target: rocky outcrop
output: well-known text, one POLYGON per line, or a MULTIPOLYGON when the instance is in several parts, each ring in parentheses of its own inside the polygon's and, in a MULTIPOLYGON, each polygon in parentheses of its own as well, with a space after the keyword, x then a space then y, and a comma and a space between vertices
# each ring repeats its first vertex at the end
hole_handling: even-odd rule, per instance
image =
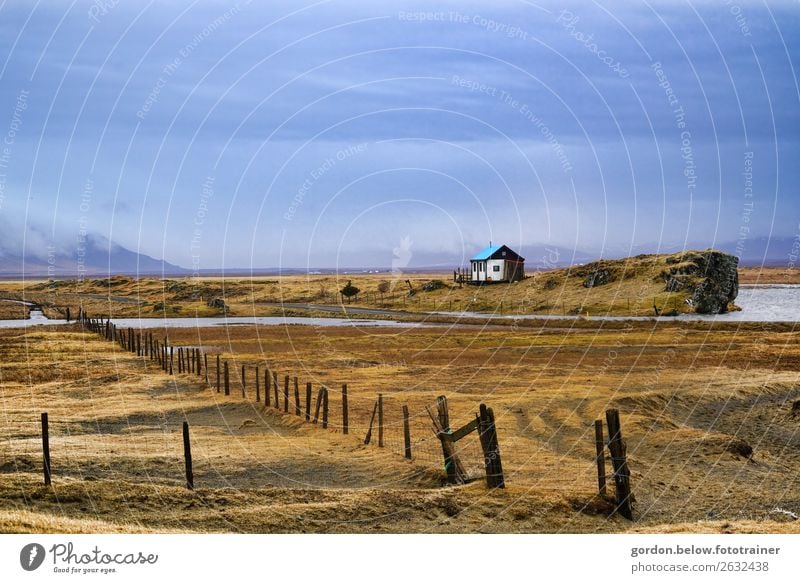
POLYGON ((207 303, 209 307, 221 310, 223 313, 227 313, 228 307, 223 299, 218 297, 215 297, 208 300, 207 303))
POLYGON ((583 286, 587 288, 590 288, 607 284, 614 280, 614 276, 610 270, 605 268, 600 268, 591 272, 584 281, 583 286))
POLYGON ((669 267, 661 272, 661 276, 666 284, 665 292, 686 292, 689 296, 687 300, 697 313, 710 314, 726 313, 738 294, 738 258, 720 251, 708 250, 703 252, 691 251, 668 257, 665 261, 669 267))

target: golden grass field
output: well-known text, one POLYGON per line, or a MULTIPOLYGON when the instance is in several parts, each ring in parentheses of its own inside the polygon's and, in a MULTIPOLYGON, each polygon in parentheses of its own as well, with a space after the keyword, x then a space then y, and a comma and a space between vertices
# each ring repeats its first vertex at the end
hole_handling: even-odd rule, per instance
MULTIPOLYGON (((210 356, 212 386, 216 355, 230 362, 231 396, 205 385, 204 376, 167 375, 148 361, 77 327, 0 330, 0 531, 12 532, 800 532, 800 525, 780 510, 800 512, 800 413, 792 408, 800 398, 800 333, 786 326, 641 323, 563 322, 517 326, 446 326, 421 328, 279 327, 235 326, 168 330, 171 344, 199 346, 210 356), (481 401, 495 409, 507 489, 488 491, 482 479, 463 486, 445 487, 440 453, 424 409, 440 394, 447 395, 454 428, 470 420, 481 401), (596 495, 593 424, 609 406, 620 409, 632 473, 636 522, 608 515, 611 505, 596 495), (327 430, 255 402, 255 365, 298 377, 302 396, 306 382, 330 387, 331 427, 327 430), (377 392, 385 395, 386 447, 362 443, 377 392), (42 486, 39 413, 50 413, 53 487, 42 486), (183 487, 181 421, 191 424, 196 491, 183 487), (415 459, 402 458, 401 405, 410 408, 415 459), (342 435, 339 387, 345 381, 349 387, 351 435, 342 435), (736 452, 740 441, 753 447, 752 460, 736 452), (240 365, 246 364, 246 397, 241 396, 240 365)), ((463 462, 479 476, 480 462, 476 439, 464 439, 463 462)))

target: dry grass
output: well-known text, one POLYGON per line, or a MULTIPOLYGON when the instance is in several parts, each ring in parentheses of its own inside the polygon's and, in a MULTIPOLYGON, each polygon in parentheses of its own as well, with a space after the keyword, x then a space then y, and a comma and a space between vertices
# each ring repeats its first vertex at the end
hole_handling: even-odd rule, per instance
POLYGON ((180 278, 168 279, 116 277, 84 280, 4 282, 0 289, 15 297, 28 299, 42 305, 47 316, 62 318, 68 305, 73 317, 81 306, 92 315, 117 317, 220 316, 225 311, 212 303, 215 299, 224 301, 230 315, 274 315, 279 313, 275 304, 286 303, 341 304, 339 291, 349 281, 362 292, 347 305, 355 307, 382 308, 411 311, 465 311, 560 315, 653 315, 655 305, 661 313, 690 311, 686 292, 666 292, 662 273, 668 266, 666 260, 678 260, 682 254, 642 256, 593 264, 610 269, 614 279, 605 285, 588 288, 583 286, 591 268, 583 266, 548 271, 529 269, 525 280, 511 284, 476 286, 453 284, 453 271, 425 274, 350 274, 238 278, 180 278), (425 291, 423 287, 432 281, 441 281, 439 289, 425 291), (389 292, 380 293, 381 284, 387 284, 389 292), (416 293, 409 298, 409 283, 416 293))
POLYGON ((739 273, 740 283, 749 284, 800 284, 800 270, 788 267, 739 267, 739 273))
MULTIPOLYGON (((200 377, 164 375, 149 362, 76 329, 0 330, 0 522, 4 531, 79 531, 314 532, 521 532, 700 531, 795 532, 797 523, 784 523, 776 507, 798 512, 799 415, 792 416, 792 403, 800 398, 798 332, 692 328, 645 323, 624 328, 389 328, 237 327, 170 330, 171 343, 203 347, 211 356, 213 384, 216 353, 231 364, 232 396, 209 389, 200 377), (424 410, 440 393, 448 396, 454 427, 470 420, 481 400, 495 409, 508 489, 489 493, 481 481, 457 488, 443 488, 440 457, 424 410), (634 524, 608 515, 609 504, 595 496, 593 423, 609 405, 620 408, 629 450, 638 519, 634 524), (324 430, 254 402, 254 366, 268 367, 283 374, 298 375, 303 399, 305 382, 331 387, 331 429, 324 430), (55 477, 53 489, 41 488, 38 414, 49 411, 55 477), (385 396, 386 448, 362 443, 377 392, 385 396), (197 492, 184 489, 180 426, 185 418, 191 423, 197 492), (411 408, 415 461, 402 459, 401 404, 411 408), (341 435, 340 383, 348 382, 351 410, 351 435, 341 435), (734 440, 746 441, 756 451, 750 461, 729 448, 734 440), (243 399, 238 372, 246 364, 247 396, 243 399)), ((468 467, 480 469, 476 443, 461 453, 468 467)))

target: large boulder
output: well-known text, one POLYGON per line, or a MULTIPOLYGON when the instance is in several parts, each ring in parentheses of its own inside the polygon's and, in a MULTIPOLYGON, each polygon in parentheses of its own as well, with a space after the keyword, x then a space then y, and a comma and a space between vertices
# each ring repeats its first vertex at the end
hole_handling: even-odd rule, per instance
POLYGON ((673 292, 684 291, 689 293, 689 301, 697 313, 710 314, 718 314, 727 312, 731 303, 735 300, 738 294, 738 258, 720 251, 708 250, 703 252, 691 251, 675 255, 666 259, 669 267, 660 274, 666 284, 666 291, 673 292))

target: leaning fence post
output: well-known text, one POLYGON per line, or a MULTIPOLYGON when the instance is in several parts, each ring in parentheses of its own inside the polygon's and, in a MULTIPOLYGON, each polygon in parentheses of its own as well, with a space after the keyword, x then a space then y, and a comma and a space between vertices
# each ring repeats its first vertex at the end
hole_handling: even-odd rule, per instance
POLYGON ((595 429, 596 459, 598 478, 598 489, 600 496, 605 497, 607 492, 606 484, 604 443, 603 434, 603 427, 602 420, 598 419, 594 423, 595 429))
POLYGON ((271 398, 270 394, 271 390, 270 381, 270 372, 268 368, 265 368, 264 375, 264 382, 265 392, 264 399, 265 407, 269 407, 270 403, 270 398, 271 398))
POLYGON ((349 430, 349 422, 348 399, 348 391, 347 384, 343 382, 342 387, 342 422, 343 434, 348 434, 349 430))
POLYGON ((626 451, 626 445, 622 436, 618 409, 610 409, 605 412, 609 437, 608 447, 610 451, 613 466, 617 509, 626 519, 633 520, 631 501, 630 472, 627 464, 626 451))
POLYGON ((277 372, 273 370, 272 374, 272 378, 273 390, 275 402, 275 408, 279 410, 280 408, 279 389, 277 372))
POLYGON ((383 395, 378 393, 378 447, 384 447, 384 426, 383 403, 383 395))
POLYGON ((404 454, 407 459, 411 459, 412 457, 411 443, 409 421, 409 413, 407 405, 403 405, 402 409, 403 413, 404 442, 404 454))
POLYGON ((377 399, 374 405, 373 410, 367 432, 365 437, 364 444, 367 445, 369 444, 371 440, 373 424, 376 416, 378 405, 377 399))
POLYGON ((289 397, 289 383, 290 379, 289 375, 285 375, 284 382, 284 412, 288 413, 289 397))
POLYGON ((194 486, 192 464, 189 430, 189 425, 187 421, 183 421, 183 440, 185 464, 186 485, 189 490, 193 490, 194 486))
POLYGON ((44 485, 49 487, 51 484, 51 464, 49 442, 49 426, 48 413, 45 412, 41 414, 42 441, 43 455, 43 463, 44 485))
POLYGON ((318 393, 313 421, 314 424, 318 423, 320 410, 322 404, 324 391, 324 387, 321 387, 318 393))
POLYGON ((205 381, 207 385, 209 385, 208 364, 207 355, 205 352, 203 355, 204 364, 205 376, 205 381))
POLYGON ((298 377, 295 376, 293 380, 294 384, 295 411, 296 416, 301 416, 301 409, 299 389, 298 381, 298 377))

